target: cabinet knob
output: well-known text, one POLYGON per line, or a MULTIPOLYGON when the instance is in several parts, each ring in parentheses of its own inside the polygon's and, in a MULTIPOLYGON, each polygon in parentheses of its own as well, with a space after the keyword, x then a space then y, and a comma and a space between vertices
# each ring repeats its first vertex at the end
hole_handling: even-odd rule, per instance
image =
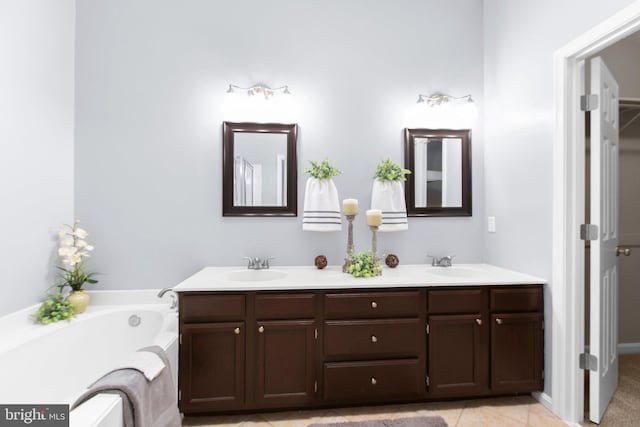
POLYGON ((376 385, 377 384, 377 380, 373 377, 371 379, 371 383, 372 385, 376 385))
POLYGON ((240 328, 238 327, 237 326, 234 330, 234 334, 238 335, 240 332, 240 328))
POLYGON ((499 326, 500 325, 503 323, 503 320, 500 318, 496 318, 496 322, 499 326))
POLYGON ((476 319, 475 319, 477 324, 480 325, 482 325, 483 321, 482 323, 482 319, 478 318, 476 319))
POLYGON ((264 332, 264 328, 265 327, 261 326, 258 328, 258 332, 260 333, 263 333, 264 332))
POLYGON ((376 309, 378 305, 377 304, 375 301, 372 301, 371 304, 371 308, 375 309, 375 307, 376 309))
POLYGON ((378 342, 378 338, 374 335, 371 336, 371 341, 372 343, 376 343, 378 342))

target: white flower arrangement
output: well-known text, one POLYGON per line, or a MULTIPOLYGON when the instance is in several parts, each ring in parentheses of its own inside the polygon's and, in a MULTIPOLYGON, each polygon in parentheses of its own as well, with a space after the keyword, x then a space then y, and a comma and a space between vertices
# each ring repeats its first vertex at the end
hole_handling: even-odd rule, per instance
POLYGON ((57 285, 61 290, 68 285, 74 291, 81 290, 84 283, 98 283, 92 276, 96 273, 88 273, 84 271, 83 265, 84 259, 90 257, 90 252, 94 250, 93 246, 88 244, 85 239, 89 235, 87 231, 79 227, 80 221, 76 220, 73 225, 61 224, 58 234, 59 238, 59 243, 58 254, 61 258, 63 264, 68 267, 57 267, 62 273, 62 281, 57 285))

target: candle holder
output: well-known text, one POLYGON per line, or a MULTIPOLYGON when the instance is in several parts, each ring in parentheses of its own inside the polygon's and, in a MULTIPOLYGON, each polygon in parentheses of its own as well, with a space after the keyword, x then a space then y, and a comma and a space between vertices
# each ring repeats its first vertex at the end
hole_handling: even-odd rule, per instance
POLYGON ((377 254, 377 234, 379 227, 380 226, 369 226, 370 229, 372 233, 372 255, 375 274, 376 276, 380 276, 382 273, 379 267, 378 259, 377 254))
POLYGON ((343 273, 347 273, 348 268, 352 263, 352 257, 354 249, 353 238, 353 222, 355 218, 355 214, 351 215, 345 215, 347 219, 348 223, 348 236, 346 252, 346 256, 345 261, 342 267, 343 273))

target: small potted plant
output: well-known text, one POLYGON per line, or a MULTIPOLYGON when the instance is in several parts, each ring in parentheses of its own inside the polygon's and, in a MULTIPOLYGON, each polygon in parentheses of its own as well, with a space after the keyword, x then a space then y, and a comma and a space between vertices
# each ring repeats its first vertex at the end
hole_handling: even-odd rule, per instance
POLYGON ((37 313, 34 315, 38 323, 45 325, 63 320, 69 321, 76 314, 71 303, 65 299, 61 292, 56 292, 58 293, 48 295, 46 300, 40 306, 37 313))
POLYGON ((332 178, 343 173, 328 162, 326 158, 320 162, 310 161, 310 167, 305 170, 305 174, 309 175, 306 185, 305 192, 303 220, 303 230, 310 231, 319 231, 324 232, 341 230, 341 220, 339 200, 337 189, 332 178))
POLYGON ((60 281, 56 285, 62 293, 65 287, 71 288, 71 292, 66 299, 71 305, 77 314, 81 313, 85 311, 89 302, 89 295, 83 289, 84 283, 94 284, 98 282, 93 277, 95 273, 86 271, 84 267, 84 260, 89 257, 94 248, 86 242, 87 232, 79 226, 80 221, 76 220, 72 226, 67 224, 62 224, 59 233, 59 243, 58 254, 62 261, 63 266, 57 266, 61 273, 60 281))
POLYGON ((373 254, 371 250, 360 252, 352 256, 352 263, 347 268, 347 273, 351 274, 355 277, 362 278, 368 278, 375 277, 381 274, 382 269, 377 262, 375 262, 373 254))
POLYGON ((403 184, 406 179, 406 175, 412 172, 393 162, 390 158, 379 162, 376 168, 372 192, 371 209, 380 209, 383 213, 383 221, 378 231, 384 232, 406 230, 408 226, 403 184))

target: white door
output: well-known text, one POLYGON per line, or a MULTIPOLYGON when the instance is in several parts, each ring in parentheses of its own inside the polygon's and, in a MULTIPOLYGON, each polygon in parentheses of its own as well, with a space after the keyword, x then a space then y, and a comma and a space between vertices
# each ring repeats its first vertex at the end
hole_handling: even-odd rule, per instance
POLYGON ((590 201, 591 223, 598 226, 598 239, 591 241, 590 262, 590 354, 597 358, 597 369, 590 371, 589 386, 589 396, 590 420, 599 423, 618 384, 618 357, 617 353, 618 333, 618 277, 616 251, 618 240, 618 159, 619 155, 618 134, 618 85, 600 57, 591 60, 591 93, 598 96, 598 107, 590 112, 591 126, 591 162, 590 201))

